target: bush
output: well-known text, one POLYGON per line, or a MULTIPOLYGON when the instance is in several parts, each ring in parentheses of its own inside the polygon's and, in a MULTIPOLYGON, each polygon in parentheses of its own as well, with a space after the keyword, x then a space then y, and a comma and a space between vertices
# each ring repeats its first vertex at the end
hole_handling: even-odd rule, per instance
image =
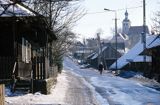
POLYGON ((54 62, 58 69, 58 73, 61 73, 63 68, 63 61, 62 57, 58 57, 54 60, 56 61, 54 62))

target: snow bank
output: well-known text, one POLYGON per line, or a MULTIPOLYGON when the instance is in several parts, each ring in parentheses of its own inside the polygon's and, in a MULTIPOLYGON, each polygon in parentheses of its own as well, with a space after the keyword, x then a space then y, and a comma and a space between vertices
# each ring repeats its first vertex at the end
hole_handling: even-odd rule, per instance
POLYGON ((21 92, 15 92, 14 94, 10 92, 9 88, 6 88, 6 93, 5 102, 12 105, 23 105, 40 104, 45 104, 43 105, 50 104, 65 104, 64 101, 65 103, 64 99, 65 101, 65 95, 67 91, 68 87, 68 82, 70 82, 66 79, 67 77, 65 73, 65 71, 63 71, 61 76, 60 74, 57 79, 57 83, 55 87, 54 85, 51 90, 51 94, 47 95, 42 94, 39 92, 38 92, 34 94, 24 94, 21 92))

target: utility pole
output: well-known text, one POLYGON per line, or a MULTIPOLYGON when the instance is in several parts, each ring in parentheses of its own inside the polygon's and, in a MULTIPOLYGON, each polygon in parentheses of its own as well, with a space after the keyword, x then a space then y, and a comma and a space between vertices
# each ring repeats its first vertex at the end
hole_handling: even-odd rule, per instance
POLYGON ((117 49, 117 12, 115 10, 115 33, 116 45, 116 71, 117 69, 117 57, 118 59, 117 52, 118 52, 117 49))
MULTIPOLYGON (((145 0, 143 0, 143 35, 142 33, 143 37, 142 35, 143 39, 143 49, 145 52, 146 46, 146 9, 145 0)), ((145 63, 146 61, 146 55, 142 56, 145 57, 143 59, 145 63)))
POLYGON ((101 45, 99 33, 97 33, 98 48, 99 49, 98 52, 98 66, 102 60, 101 53, 102 55, 102 50, 101 45))
POLYGON ((102 46, 103 47, 100 40, 101 40, 100 37, 99 33, 97 33, 97 38, 99 47, 98 54, 98 64, 99 66, 100 62, 102 62, 104 66, 105 71, 107 67, 106 68, 106 63, 104 54, 102 50, 102 46))
POLYGON ((117 47, 117 11, 116 10, 112 10, 104 8, 104 10, 114 12, 115 14, 115 20, 114 18, 115 22, 115 43, 116 53, 115 57, 116 55, 116 63, 115 61, 116 65, 116 71, 118 67, 118 62, 117 61, 118 57, 117 52, 118 52, 117 47))
POLYGON ((50 30, 52 27, 52 1, 50 0, 49 3, 49 20, 50 30))

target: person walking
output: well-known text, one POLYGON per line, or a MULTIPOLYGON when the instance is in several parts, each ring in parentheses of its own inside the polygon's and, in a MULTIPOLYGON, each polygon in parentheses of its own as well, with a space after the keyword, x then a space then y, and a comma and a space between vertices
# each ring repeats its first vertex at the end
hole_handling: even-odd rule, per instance
POLYGON ((100 73, 102 76, 103 67, 104 69, 102 62, 101 62, 98 67, 100 73))

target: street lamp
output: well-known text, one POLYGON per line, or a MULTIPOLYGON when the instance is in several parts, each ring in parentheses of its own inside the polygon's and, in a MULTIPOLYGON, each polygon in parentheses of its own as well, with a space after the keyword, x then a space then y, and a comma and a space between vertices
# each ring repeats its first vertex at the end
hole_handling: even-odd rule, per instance
POLYGON ((116 50, 116 71, 117 69, 117 11, 116 10, 112 10, 104 8, 104 10, 114 12, 115 14, 115 38, 116 50))

